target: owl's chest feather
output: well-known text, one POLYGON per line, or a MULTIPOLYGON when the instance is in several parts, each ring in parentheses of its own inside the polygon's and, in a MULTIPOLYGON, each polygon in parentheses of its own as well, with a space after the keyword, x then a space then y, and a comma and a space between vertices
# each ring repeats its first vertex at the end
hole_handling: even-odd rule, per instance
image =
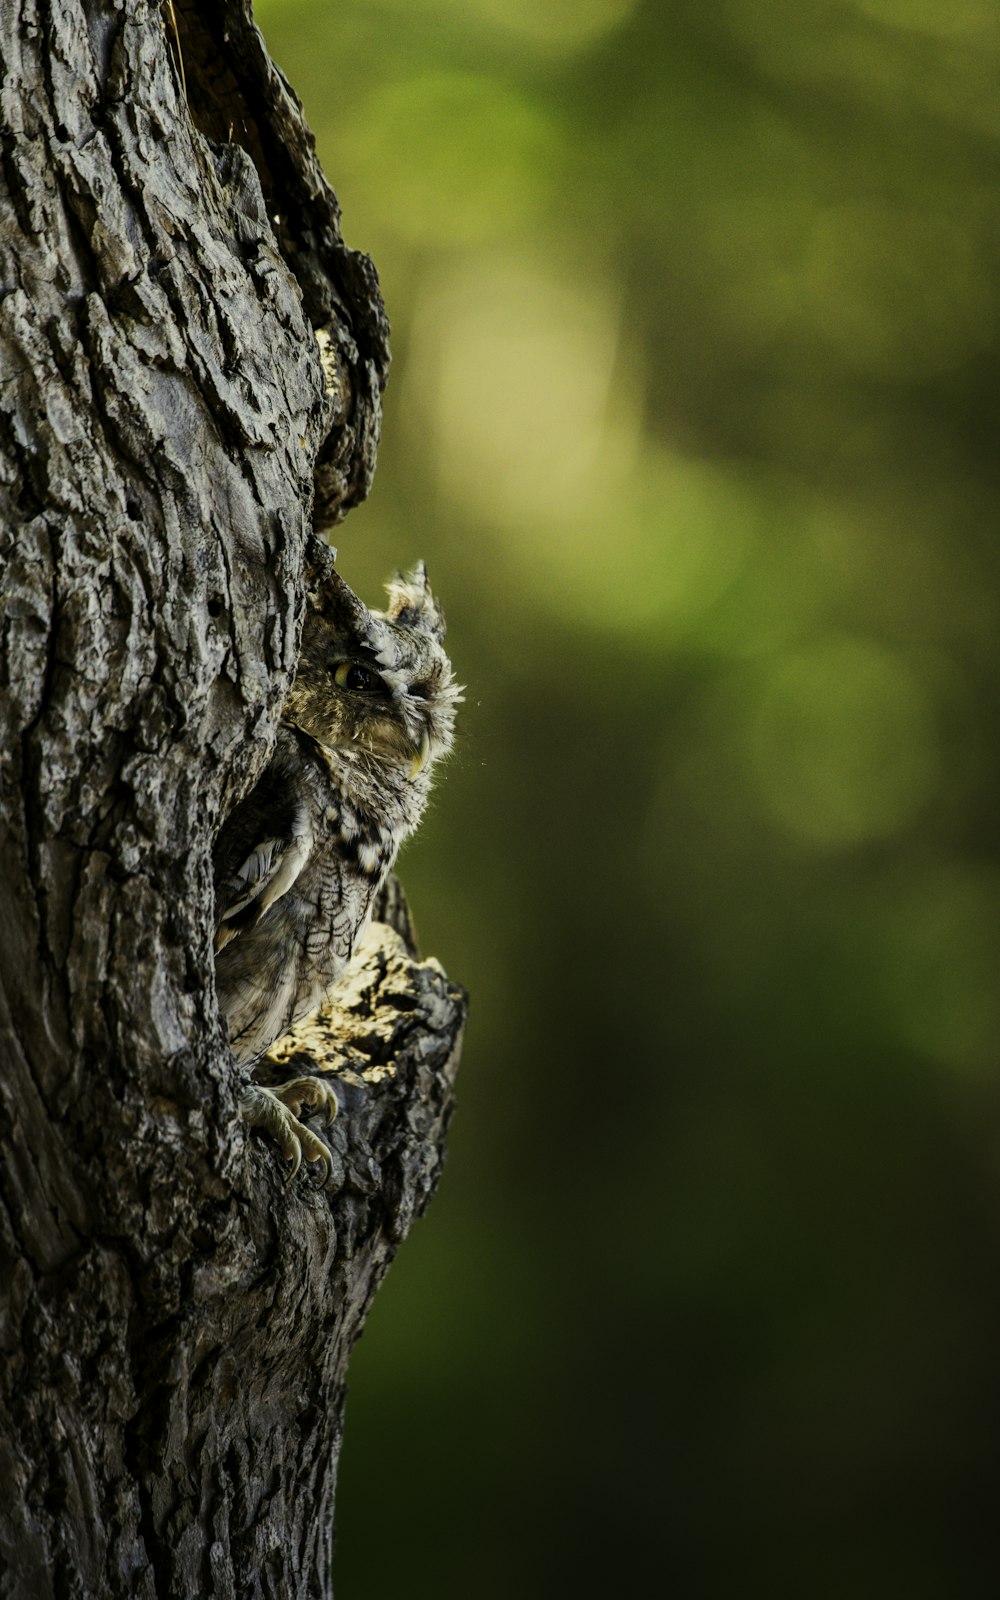
POLYGON ((390 830, 344 796, 320 765, 306 764, 297 775, 295 846, 301 863, 291 882, 267 906, 257 921, 218 953, 216 969, 220 1006, 228 1018, 233 1051, 239 1061, 250 1062, 324 1001, 339 979, 370 917, 372 902, 394 862, 398 845, 390 830))

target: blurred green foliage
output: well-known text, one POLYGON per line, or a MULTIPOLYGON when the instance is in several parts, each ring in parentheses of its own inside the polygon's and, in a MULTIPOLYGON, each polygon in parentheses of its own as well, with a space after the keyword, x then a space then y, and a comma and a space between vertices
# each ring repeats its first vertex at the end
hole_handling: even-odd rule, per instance
POLYGON ((260 0, 258 16, 273 52, 305 103, 353 245, 374 255, 394 325, 394 362, 375 492, 339 533, 342 570, 371 601, 389 570, 424 555, 448 610, 454 659, 469 688, 460 752, 404 870, 426 946, 472 989, 473 1007, 448 1170, 439 1197, 394 1266, 355 1358, 339 1502, 338 1594, 345 1600, 678 1592, 679 1596, 946 1597, 991 1593, 998 1305, 1000 871, 997 856, 998 172, 1000 11, 988 0, 260 0))

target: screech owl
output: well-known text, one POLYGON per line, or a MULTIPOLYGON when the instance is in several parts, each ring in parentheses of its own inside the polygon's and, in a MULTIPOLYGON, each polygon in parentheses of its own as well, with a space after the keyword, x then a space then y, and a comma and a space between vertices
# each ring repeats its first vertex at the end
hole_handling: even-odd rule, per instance
MULTIPOLYGON (((249 795, 237 805, 220 831, 214 853, 217 994, 237 1063, 248 1065, 323 1003, 343 972, 371 916, 373 902, 391 870, 402 842, 416 829, 425 808, 436 763, 450 751, 459 690, 443 647, 444 621, 422 565, 387 585, 386 611, 369 611, 332 567, 308 602, 296 679, 284 709, 272 759, 249 795)), ((240 1104, 244 1119, 273 1133, 297 1171, 303 1150, 309 1159, 322 1159, 325 1148, 296 1118, 303 1102, 322 1105, 332 1116, 337 1101, 323 1080, 306 1078, 270 1091, 253 1084, 240 1104)))

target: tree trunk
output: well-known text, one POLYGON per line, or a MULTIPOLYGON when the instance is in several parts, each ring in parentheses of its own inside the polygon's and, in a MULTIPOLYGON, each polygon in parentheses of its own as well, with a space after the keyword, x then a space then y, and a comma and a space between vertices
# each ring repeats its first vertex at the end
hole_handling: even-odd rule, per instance
POLYGON ((328 1190, 306 1173, 287 1186, 278 1149, 237 1120, 239 1085, 213 995, 211 847, 220 822, 261 771, 293 672, 314 527, 334 524, 368 489, 377 441, 387 330, 373 266, 341 243, 337 210, 299 109, 240 0, 152 5, 126 0, 22 0, 0 9, 3 80, 0 114, 0 492, 4 606, 0 622, 0 984, 2 1163, 0 1167, 0 1596, 329 1596, 335 1475, 349 1351, 395 1247, 432 1191, 440 1168, 465 1001, 435 963, 417 960, 401 913, 373 939, 338 1012, 325 1013, 298 1041, 318 1066, 347 1062, 348 1109, 329 1130, 334 1175, 328 1190))

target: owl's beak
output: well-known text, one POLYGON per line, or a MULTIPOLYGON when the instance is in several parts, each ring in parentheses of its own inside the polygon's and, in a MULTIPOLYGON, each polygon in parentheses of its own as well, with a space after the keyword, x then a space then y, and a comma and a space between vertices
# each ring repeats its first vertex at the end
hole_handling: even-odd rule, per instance
POLYGON ((420 745, 415 753, 407 774, 408 781, 413 781, 425 764, 429 751, 429 738, 426 732, 422 736, 420 745))

